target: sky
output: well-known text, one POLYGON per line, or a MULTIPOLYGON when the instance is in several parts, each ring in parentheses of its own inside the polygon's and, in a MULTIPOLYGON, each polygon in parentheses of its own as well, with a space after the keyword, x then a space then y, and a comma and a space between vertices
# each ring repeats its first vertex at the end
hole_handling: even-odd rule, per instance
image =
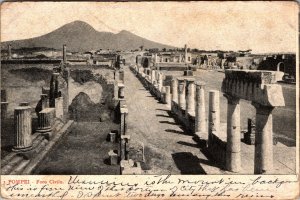
POLYGON ((116 33, 122 30, 126 30, 135 34, 153 41, 178 47, 183 47, 185 43, 191 48, 195 48, 207 50, 242 50, 251 49, 256 53, 279 52, 296 52, 298 41, 298 5, 294 2, 269 1, 253 2, 219 2, 215 1, 213 2, 101 2, 8 2, 1 4, 1 41, 5 41, 30 38, 42 35, 50 32, 62 26, 67 23, 77 20, 85 21, 99 31, 104 31, 116 33))

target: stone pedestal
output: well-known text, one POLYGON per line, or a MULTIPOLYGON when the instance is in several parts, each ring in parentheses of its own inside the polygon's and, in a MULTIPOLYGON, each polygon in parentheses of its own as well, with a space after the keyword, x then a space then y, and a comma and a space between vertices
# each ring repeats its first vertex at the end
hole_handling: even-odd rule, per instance
POLYGON ((109 141, 113 143, 117 142, 116 141, 117 133, 112 131, 109 133, 109 141))
POLYGON ((208 139, 207 130, 207 124, 205 109, 205 90, 204 92, 205 83, 201 82, 196 82, 196 104, 195 123, 195 134, 200 138, 202 138, 206 140, 208 139))
POLYGON ((229 171, 236 172, 240 172, 241 170, 241 140, 240 133, 241 135, 240 126, 240 108, 239 99, 231 96, 226 95, 225 97, 226 97, 228 101, 227 116, 227 134, 226 155, 226 169, 229 171))
POLYGON ((30 150, 32 147, 32 136, 31 107, 27 106, 20 106, 15 108, 14 115, 14 120, 15 130, 14 128, 15 137, 14 135, 15 142, 14 146, 12 150, 16 152, 24 152, 30 150))
POLYGON ((217 90, 210 90, 209 93, 209 103, 208 128, 208 146, 210 146, 213 141, 212 140, 212 134, 217 135, 219 135, 218 134, 220 130, 220 118, 219 95, 219 91, 217 90))
POLYGON ((171 84, 172 92, 171 90, 172 96, 172 101, 176 102, 177 104, 178 100, 178 83, 176 78, 173 78, 171 84))
POLYGON ((171 99, 170 86, 165 86, 165 103, 167 104, 167 108, 170 109, 171 107, 171 99))
POLYGON ((185 109, 186 105, 185 96, 185 84, 184 79, 178 79, 178 91, 179 95, 178 99, 178 103, 181 109, 185 109))
POLYGON ((254 170, 254 174, 271 174, 273 170, 273 134, 272 115, 272 111, 275 107, 260 106, 259 104, 255 104, 253 103, 256 109, 256 124, 255 147, 255 151, 254 170))
POLYGON ((195 88, 194 79, 185 79, 186 89, 186 117, 189 114, 193 116, 195 115, 195 88))
POLYGON ((121 83, 119 83, 118 86, 118 97, 119 99, 123 99, 125 96, 125 85, 121 83))
POLYGON ((118 153, 117 155, 116 151, 112 150, 110 152, 109 150, 108 156, 109 154, 110 164, 111 165, 117 165, 118 163, 118 153))

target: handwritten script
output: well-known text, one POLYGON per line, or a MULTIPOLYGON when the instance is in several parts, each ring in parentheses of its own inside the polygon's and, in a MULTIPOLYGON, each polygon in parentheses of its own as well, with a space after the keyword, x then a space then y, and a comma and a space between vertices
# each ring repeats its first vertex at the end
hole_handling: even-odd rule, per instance
POLYGON ((284 193, 285 195, 289 194, 287 190, 297 190, 297 179, 289 179, 283 176, 239 176, 239 179, 234 176, 181 176, 163 175, 141 176, 81 176, 73 175, 71 176, 31 176, 33 177, 23 176, 21 180, 19 176, 2 176, 1 183, 1 192, 3 197, 15 199, 19 198, 30 199, 102 199, 106 198, 113 199, 126 198, 130 199, 153 198, 180 198, 184 199, 193 197, 199 199, 218 199, 222 198, 235 199, 247 199, 251 198, 256 199, 275 199, 279 197, 284 193))

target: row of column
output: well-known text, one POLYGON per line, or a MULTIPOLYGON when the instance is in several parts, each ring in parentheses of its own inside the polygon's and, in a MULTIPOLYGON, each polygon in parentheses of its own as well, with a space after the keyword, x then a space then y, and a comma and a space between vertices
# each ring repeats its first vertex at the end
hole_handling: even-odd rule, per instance
MULTIPOLYGON (((210 90, 209 95, 208 131, 208 136, 207 134, 207 123, 205 113, 205 93, 204 89, 205 85, 203 82, 194 82, 194 80, 186 78, 179 78, 177 79, 173 79, 171 83, 172 93, 172 101, 177 102, 181 109, 187 110, 185 112, 192 115, 195 114, 195 134, 200 138, 207 139, 208 146, 211 146, 213 141, 213 135, 217 136, 220 131, 220 98, 218 90, 210 90), (196 99, 195 96, 194 89, 196 89, 196 99), (195 104, 195 99, 196 101, 196 107, 195 104)), ((253 103, 256 109, 256 126, 255 147, 254 174, 270 173, 273 168, 273 157, 272 114, 273 107, 268 107, 253 103)), ((242 170, 241 165, 241 143, 240 112, 240 108, 239 99, 228 95, 223 95, 228 99, 227 118, 227 134, 226 157, 226 169, 235 172, 239 172, 242 170)))

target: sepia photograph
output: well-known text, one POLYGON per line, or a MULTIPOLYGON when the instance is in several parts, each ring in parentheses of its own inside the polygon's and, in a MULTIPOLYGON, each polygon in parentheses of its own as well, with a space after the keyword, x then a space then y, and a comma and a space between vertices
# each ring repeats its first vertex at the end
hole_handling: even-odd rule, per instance
POLYGON ((3 1, 1 7, 1 195, 5 199, 101 199, 113 198, 142 199, 146 198, 183 199, 246 199, 298 198, 299 192, 298 172, 299 158, 299 77, 298 4, 294 1, 250 1, 150 2, 45 2, 41 1, 7 2, 3 1), (154 187, 167 188, 158 190, 154 187))

